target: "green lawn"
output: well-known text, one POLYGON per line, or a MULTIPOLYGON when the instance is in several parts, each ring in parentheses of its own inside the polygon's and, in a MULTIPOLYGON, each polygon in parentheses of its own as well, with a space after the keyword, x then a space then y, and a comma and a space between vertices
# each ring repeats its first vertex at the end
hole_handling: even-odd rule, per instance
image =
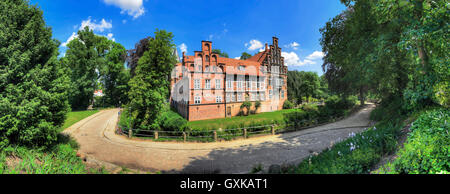
POLYGON ((100 111, 98 110, 88 110, 86 111, 79 111, 69 112, 67 115, 67 120, 66 118, 64 125, 59 129, 59 133, 60 132, 85 118, 90 116, 100 111))
POLYGON ((284 110, 281 110, 273 112, 269 112, 261 113, 253 115, 245 116, 236 116, 231 118, 211 119, 210 120, 192 121, 188 122, 188 126, 195 129, 209 129, 213 128, 216 129, 220 128, 225 129, 238 127, 241 125, 249 126, 253 123, 274 123, 274 122, 278 123, 283 122, 283 114, 289 112, 298 111, 298 109, 288 109, 284 110))

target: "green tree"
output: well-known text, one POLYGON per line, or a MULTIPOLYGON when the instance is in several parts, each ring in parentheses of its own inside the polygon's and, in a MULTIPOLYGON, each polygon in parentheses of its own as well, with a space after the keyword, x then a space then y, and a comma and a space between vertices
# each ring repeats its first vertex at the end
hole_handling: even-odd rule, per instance
POLYGON ((85 27, 85 29, 78 31, 78 37, 68 43, 66 54, 62 62, 66 64, 70 68, 70 72, 72 84, 69 99, 71 105, 73 109, 85 109, 92 103, 94 90, 97 89, 97 82, 99 78, 99 70, 106 62, 103 51, 105 50, 105 45, 100 45, 101 38, 93 33, 94 32, 88 28, 90 27, 85 27))
POLYGON ((169 97, 170 78, 170 74, 176 62, 176 57, 172 54, 175 47, 173 43, 173 34, 160 29, 155 32, 155 38, 148 41, 149 48, 139 60, 136 70, 136 74, 129 82, 130 87, 129 96, 130 102, 128 108, 131 109, 132 115, 132 123, 134 128, 138 127, 142 129, 158 129, 159 126, 156 120, 161 113, 166 105, 169 97))
POLYGON ((107 46, 104 52, 105 56, 106 63, 100 68, 100 74, 105 96, 105 103, 110 106, 112 105, 117 107, 121 104, 126 104, 128 101, 128 97, 127 93, 129 89, 128 84, 130 77, 129 71, 125 67, 126 51, 124 47, 120 44, 106 38, 102 37, 103 45, 107 46))
POLYGON ((220 58, 221 57, 229 58, 229 55, 225 52, 223 52, 219 49, 212 49, 212 52, 215 53, 219 54, 220 58))
POLYGON ((68 96, 69 80, 65 70, 57 60, 59 42, 51 39, 52 35, 51 29, 45 25, 41 10, 34 6, 29 5, 28 1, 18 0, 11 0, 7 1, 0 1, 0 106, 0 149, 10 144, 17 144, 31 146, 47 146, 56 140, 58 128, 62 126, 69 110, 68 96))
POLYGON ((253 104, 249 101, 245 101, 241 104, 240 108, 242 112, 242 109, 246 108, 247 112, 246 110, 247 114, 245 115, 248 115, 250 111, 250 109, 252 105, 253 104))
POLYGON ((385 100, 399 97, 403 99, 407 108, 418 108, 437 103, 446 104, 444 99, 448 98, 450 73, 448 56, 449 52, 448 35, 450 16, 448 9, 448 2, 444 0, 433 1, 429 0, 382 0, 378 1, 362 0, 340 0, 348 7, 346 11, 334 18, 321 29, 322 36, 321 43, 325 54, 323 68, 331 90, 338 93, 345 94, 360 93, 360 99, 364 101, 364 95, 368 90, 385 100))
POLYGON ((246 52, 243 52, 240 58, 242 60, 247 60, 247 59, 252 57, 252 55, 246 52))
POLYGON ((320 90, 320 79, 317 73, 313 72, 295 71, 288 71, 288 77, 287 81, 288 91, 288 97, 289 101, 300 104, 304 101, 302 99, 304 96, 307 100, 311 97, 317 97, 320 93, 319 88, 320 90))

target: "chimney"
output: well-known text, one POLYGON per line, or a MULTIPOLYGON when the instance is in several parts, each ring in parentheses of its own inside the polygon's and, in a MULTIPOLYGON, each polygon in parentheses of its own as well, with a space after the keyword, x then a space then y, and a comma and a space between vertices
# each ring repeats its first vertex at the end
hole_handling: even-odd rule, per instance
POLYGON ((268 48, 268 43, 265 43, 265 49, 267 52, 268 48))

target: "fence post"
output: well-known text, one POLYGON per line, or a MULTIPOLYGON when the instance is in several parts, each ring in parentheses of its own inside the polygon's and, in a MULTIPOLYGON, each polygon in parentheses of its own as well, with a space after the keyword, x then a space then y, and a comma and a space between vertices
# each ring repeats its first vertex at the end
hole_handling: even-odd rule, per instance
POLYGON ((128 137, 131 138, 132 137, 132 133, 133 133, 131 129, 129 129, 129 132, 128 137))
POLYGON ((186 141, 186 134, 187 133, 183 132, 183 137, 185 143, 186 141))
POLYGON ((273 125, 272 124, 271 129, 272 135, 275 135, 275 126, 273 125))
POLYGON ((155 131, 154 134, 155 141, 156 140, 158 139, 158 131, 155 131))
POLYGON ((245 128, 243 129, 244 133, 244 139, 247 139, 247 129, 245 128))
POLYGON ((218 138, 217 140, 217 133, 215 129, 213 132, 214 137, 214 141, 217 142, 218 138))

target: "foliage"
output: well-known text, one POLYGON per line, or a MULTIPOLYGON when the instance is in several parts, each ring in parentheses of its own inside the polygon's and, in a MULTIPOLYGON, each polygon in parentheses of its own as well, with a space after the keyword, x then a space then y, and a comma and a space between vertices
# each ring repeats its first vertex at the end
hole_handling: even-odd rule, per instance
POLYGON ((102 86, 105 95, 102 101, 102 106, 118 106, 122 103, 127 103, 128 99, 126 94, 129 89, 127 84, 130 78, 129 72, 124 67, 126 52, 125 48, 121 45, 103 36, 96 35, 87 26, 85 29, 78 31, 78 36, 67 45, 68 49, 66 53, 65 57, 61 58, 61 62, 70 68, 72 84, 70 95, 70 103, 73 109, 86 109, 92 103, 94 90, 98 89, 102 86))
POLYGON ((161 130, 166 131, 185 131, 187 127, 187 120, 185 119, 177 113, 171 110, 170 110, 161 114, 161 115, 158 119, 161 130))
POLYGON ((86 111, 75 111, 67 113, 67 118, 64 123, 62 127, 57 131, 60 132, 68 128, 69 127, 85 118, 90 116, 100 111, 96 110, 88 110, 86 111))
POLYGON ((384 100, 394 97, 402 97, 406 109, 415 110, 438 103, 444 105, 448 97, 450 73, 449 68, 449 39, 448 35, 450 16, 448 8, 448 3, 444 0, 433 1, 425 0, 382 0, 378 1, 362 0, 341 0, 349 8, 328 22, 321 30, 322 36, 321 43, 325 54, 323 68, 331 90, 343 94, 354 94, 359 93, 360 99, 364 100, 364 96, 369 90, 384 100))
POLYGON ((299 164, 288 169, 285 173, 310 174, 360 174, 369 173, 371 169, 380 159, 383 154, 394 152, 397 144, 396 138, 399 136, 402 126, 399 121, 399 120, 391 122, 383 122, 378 124, 374 127, 367 130, 359 134, 349 133, 349 138, 336 144, 332 147, 325 150, 316 156, 310 157, 304 160, 299 164))
POLYGON ((151 129, 157 127, 157 118, 163 111, 169 97, 170 74, 176 62, 176 58, 173 53, 175 46, 173 43, 173 34, 160 29, 155 32, 155 38, 148 41, 149 48, 139 60, 138 65, 136 68, 136 75, 132 77, 129 83, 130 87, 129 96, 130 102, 127 108, 131 111, 133 128, 146 129, 151 129))
POLYGON ((52 31, 45 23, 40 9, 35 6, 28 5, 28 1, 18 0, 11 1, 0 1, 0 106, 0 150, 11 144, 30 146, 47 146, 56 141, 57 129, 63 124, 69 109, 68 98, 69 80, 66 74, 66 70, 57 60, 59 42, 51 39, 52 31))
POLYGON ((240 58, 242 60, 247 60, 247 59, 252 57, 252 55, 246 52, 243 52, 240 58))
POLYGON ((303 103, 303 98, 309 99, 311 97, 318 97, 320 93, 323 97, 323 91, 318 91, 321 87, 321 83, 318 74, 314 72, 294 71, 288 71, 287 80, 288 92, 288 99, 292 102, 299 104, 303 103))
POLYGON ((78 31, 78 37, 71 41, 67 45, 68 48, 66 54, 61 60, 63 64, 70 68, 71 86, 69 95, 69 99, 72 109, 80 110, 81 109, 85 109, 92 103, 94 90, 97 88, 97 81, 99 77, 96 71, 106 62, 101 56, 99 45, 100 37, 95 35, 89 27, 85 27, 85 29, 78 31))
POLYGON ((149 41, 153 39, 152 37, 148 37, 141 39, 137 44, 136 42, 135 48, 127 51, 128 55, 127 56, 127 60, 128 66, 130 70, 130 76, 133 77, 134 77, 136 68, 138 65, 139 59, 143 56, 145 52, 149 50, 149 41))
POLYGON ((68 136, 58 135, 58 141, 52 144, 46 149, 32 149, 23 146, 11 145, 0 151, 0 174, 74 174, 85 174, 89 172, 86 168, 81 159, 76 155, 78 147, 75 141, 68 136), (5 161, 9 158, 9 164, 5 161))
POLYGON ((125 64, 126 51, 124 47, 120 44, 106 38, 102 36, 102 40, 101 44, 105 46, 106 53, 104 57, 106 61, 104 65, 100 68, 100 72, 101 80, 104 86, 104 103, 103 107, 112 106, 118 107, 122 104, 127 104, 128 100, 127 93, 129 90, 128 82, 130 78, 129 70, 125 68, 124 64, 125 64))
POLYGON ((388 120, 391 117, 397 117, 401 115, 405 115, 407 113, 405 109, 404 111, 403 104, 403 99, 400 97, 392 97, 388 100, 384 101, 371 112, 370 119, 376 121, 388 120))
POLYGON ((249 101, 245 101, 241 104, 240 108, 241 110, 245 108, 246 108, 247 114, 247 116, 250 111, 250 109, 252 105, 253 104, 249 101))
POLYGON ((355 96, 344 97, 343 95, 342 97, 335 95, 333 95, 326 99, 325 104, 326 108, 329 110, 330 110, 332 115, 341 116, 344 114, 344 111, 353 108, 356 104, 357 100, 355 96))
POLYGON ((259 101, 255 101, 254 105, 255 109, 256 110, 260 108, 261 106, 261 102, 259 101))
POLYGON ((257 123, 264 124, 262 125, 269 124, 284 124, 283 115, 285 113, 296 111, 293 109, 289 110, 282 110, 271 112, 265 112, 253 115, 245 116, 237 116, 230 118, 225 118, 215 119, 196 121, 189 121, 188 126, 193 129, 216 129, 216 130, 220 128, 225 129, 230 129, 237 128, 245 126, 251 126, 252 122, 257 123))
POLYGON ((450 119, 450 110, 441 108, 436 110, 428 111, 421 115, 417 120, 412 123, 407 143, 405 143, 404 147, 398 152, 398 156, 392 164, 387 164, 390 168, 387 173, 392 173, 425 174, 431 173, 432 174, 444 172, 450 172, 450 161, 449 157, 450 151, 450 137, 449 133, 450 125, 449 123, 450 119))
POLYGON ((283 104, 283 109, 291 109, 295 107, 295 105, 291 102, 289 100, 285 100, 283 104))
POLYGON ((229 55, 225 52, 223 52, 219 49, 212 49, 212 52, 218 54, 219 54, 220 58, 221 57, 229 58, 229 55))

